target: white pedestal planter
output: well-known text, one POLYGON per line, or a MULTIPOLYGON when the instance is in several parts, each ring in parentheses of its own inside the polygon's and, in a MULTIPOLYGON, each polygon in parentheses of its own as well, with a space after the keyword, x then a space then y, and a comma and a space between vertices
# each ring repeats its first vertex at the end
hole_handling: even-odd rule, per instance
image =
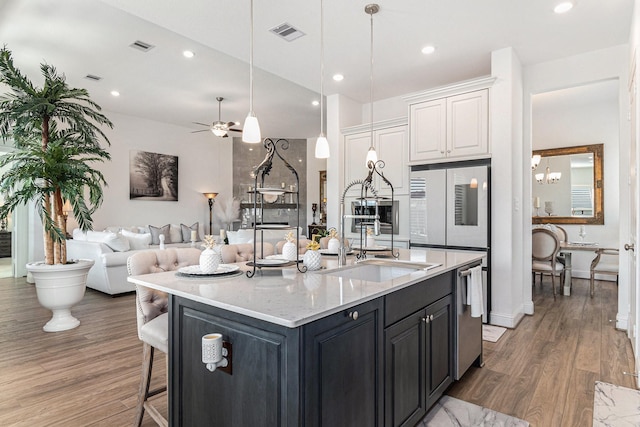
POLYGON ((42 262, 30 263, 26 265, 27 269, 32 275, 35 281, 36 291, 39 303, 44 307, 52 311, 53 316, 42 329, 47 332, 54 332, 72 329, 79 325, 80 321, 71 315, 70 308, 80 302, 84 296, 88 271, 94 264, 94 260, 79 260, 72 264, 47 265, 42 262))

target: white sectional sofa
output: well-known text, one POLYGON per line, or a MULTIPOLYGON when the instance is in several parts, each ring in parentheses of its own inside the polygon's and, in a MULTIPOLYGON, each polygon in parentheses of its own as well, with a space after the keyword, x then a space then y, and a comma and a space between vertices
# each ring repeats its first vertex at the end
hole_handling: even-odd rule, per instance
MULTIPOLYGON (((163 227, 114 226, 108 227, 103 231, 84 233, 77 229, 73 231, 73 239, 67 240, 67 258, 72 259, 93 259, 95 263, 88 273, 87 282, 87 287, 111 295, 126 293, 135 291, 135 286, 127 281, 127 260, 131 254, 137 251, 160 248, 156 239, 162 233, 165 237, 165 247, 190 247, 191 231, 196 231, 196 248, 201 249, 200 234, 197 223, 189 227, 182 224, 171 224, 169 228, 163 227)), ((229 244, 253 243, 253 229, 236 232, 228 232, 229 244)), ((283 240, 286 232, 281 230, 267 230, 262 233, 263 239, 275 247, 277 242, 283 240)), ((267 254, 273 253, 271 248, 267 254)), ((299 237, 304 240, 304 235, 299 237)))
MULTIPOLYGON (((149 227, 107 227, 106 231, 84 233, 77 229, 73 233, 73 239, 67 240, 67 258, 72 259, 93 259, 95 263, 88 273, 87 282, 87 287, 112 295, 135 291, 135 286, 127 281, 127 259, 133 253, 141 250, 158 249, 160 244, 154 244, 153 236, 149 227)), ((165 234, 165 247, 190 247, 191 243, 188 239, 186 243, 182 238, 178 239, 178 234, 176 230, 180 230, 180 225, 173 225, 168 239, 165 234)), ((200 248, 200 236, 196 233, 196 247, 200 248)), ((190 240, 190 228, 188 234, 190 240)))

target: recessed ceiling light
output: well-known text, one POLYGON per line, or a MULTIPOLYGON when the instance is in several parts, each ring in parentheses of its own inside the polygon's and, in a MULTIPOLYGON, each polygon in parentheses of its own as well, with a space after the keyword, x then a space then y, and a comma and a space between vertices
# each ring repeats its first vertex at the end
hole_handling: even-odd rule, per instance
POLYGON ((184 51, 183 52, 183 56, 186 58, 193 58, 195 55, 194 51, 186 50, 184 51))
POLYGON ((319 101, 315 100, 313 100, 312 103, 313 106, 317 106, 319 105, 319 101))
POLYGON ((555 6, 554 11, 556 14, 560 14, 565 13, 572 9, 573 7, 573 3, 571 2, 562 2, 555 6))
POLYGON ((434 46, 430 45, 429 45, 422 48, 421 52, 426 55, 434 53, 436 49, 434 46))
POLYGON ((110 92, 112 96, 116 97, 120 96, 120 93, 118 91, 114 90, 113 90, 110 92))
POLYGON ((338 82, 343 80, 344 78, 345 77, 341 74, 337 74, 333 75, 333 77, 334 82, 335 81, 339 81, 338 82))

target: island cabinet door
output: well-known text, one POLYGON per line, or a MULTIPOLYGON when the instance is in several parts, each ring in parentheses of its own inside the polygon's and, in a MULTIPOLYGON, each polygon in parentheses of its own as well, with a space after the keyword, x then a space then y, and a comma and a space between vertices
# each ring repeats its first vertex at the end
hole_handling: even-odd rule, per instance
POLYGON ((382 426, 383 403, 382 392, 383 359, 382 348, 383 333, 382 312, 382 300, 378 299, 335 314, 307 325, 304 329, 304 356, 305 362, 304 375, 306 387, 305 392, 305 407, 304 426, 309 427, 322 427, 382 426))
POLYGON ((384 333, 385 345, 385 426, 389 427, 408 426, 414 427, 426 414, 427 376, 426 364, 427 358, 425 353, 427 332, 426 313, 423 309, 386 328, 384 333))
POLYGON ((450 295, 428 306, 426 310, 426 315, 428 320, 426 341, 427 347, 426 351, 427 361, 427 408, 430 408, 437 401, 447 388, 453 381, 453 362, 454 358, 453 349, 453 325, 452 298, 450 295))
POLYGON ((297 330, 282 327, 173 296, 172 300, 170 324, 170 425, 187 427, 206 426, 227 427, 248 426, 291 427, 299 425, 298 399, 300 395, 298 384, 299 368, 297 330), (202 362, 202 336, 210 333, 221 333, 224 340, 232 344, 232 371, 231 376, 219 368, 211 373, 202 362))

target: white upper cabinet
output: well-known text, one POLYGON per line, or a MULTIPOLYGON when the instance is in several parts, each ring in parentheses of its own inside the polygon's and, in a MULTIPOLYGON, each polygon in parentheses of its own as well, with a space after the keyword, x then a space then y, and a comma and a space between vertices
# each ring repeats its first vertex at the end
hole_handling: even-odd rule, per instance
MULTIPOLYGON (((374 123, 373 139, 378 158, 384 162, 384 168, 379 169, 394 187, 394 194, 408 194, 409 169, 408 164, 408 148, 406 118, 400 122, 396 120, 378 123, 374 123)), ((345 183, 345 187, 350 183, 356 180, 362 180, 367 177, 368 171, 365 162, 367 152, 371 144, 371 132, 369 124, 350 128, 343 129, 345 140, 344 148, 345 152, 345 183)), ((376 174, 372 183, 380 195, 391 195, 390 187, 376 174)), ((361 186, 354 186, 349 192, 352 196, 361 186)))
POLYGON ((447 98, 447 144, 446 157, 452 157, 470 156, 488 153, 488 89, 477 91, 447 98))
POLYGON ((495 78, 484 78, 410 95, 404 98, 409 104, 409 162, 413 164, 487 157, 490 155, 489 138, 489 87, 494 83, 495 78))

